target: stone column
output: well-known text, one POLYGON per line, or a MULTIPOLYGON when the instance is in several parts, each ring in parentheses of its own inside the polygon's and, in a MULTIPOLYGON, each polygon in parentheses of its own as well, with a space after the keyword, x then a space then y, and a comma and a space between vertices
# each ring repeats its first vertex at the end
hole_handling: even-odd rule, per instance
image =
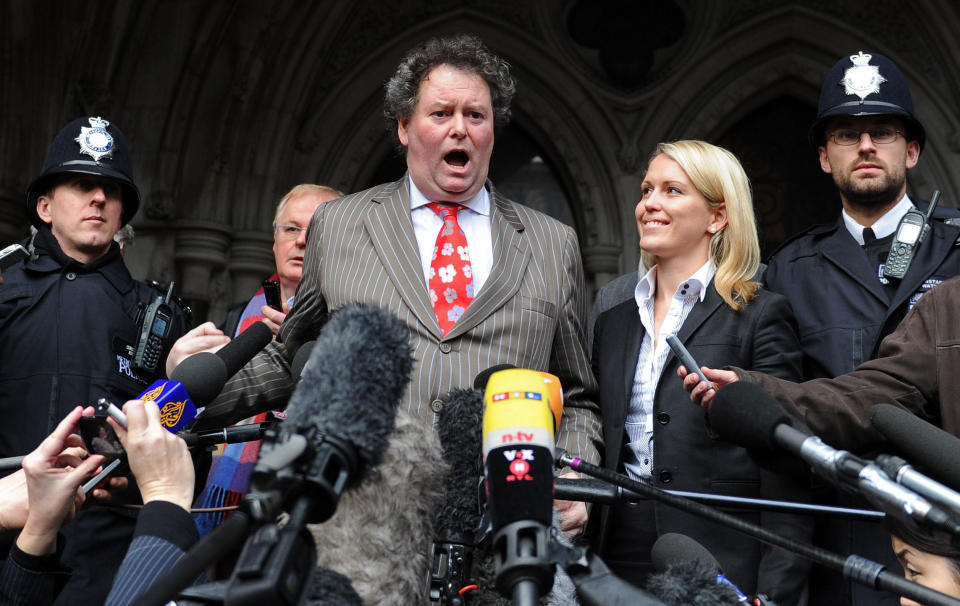
POLYGON ((587 247, 582 250, 586 286, 589 294, 588 304, 592 303, 593 297, 599 288, 622 273, 619 266, 619 260, 622 252, 620 247, 611 245, 596 245, 587 247))
POLYGON ((211 301, 219 294, 212 292, 214 272, 224 268, 227 260, 226 253, 232 238, 232 229, 222 224, 207 221, 185 220, 176 223, 176 241, 174 255, 179 277, 178 293, 193 307, 195 320, 202 321, 207 318, 211 301))

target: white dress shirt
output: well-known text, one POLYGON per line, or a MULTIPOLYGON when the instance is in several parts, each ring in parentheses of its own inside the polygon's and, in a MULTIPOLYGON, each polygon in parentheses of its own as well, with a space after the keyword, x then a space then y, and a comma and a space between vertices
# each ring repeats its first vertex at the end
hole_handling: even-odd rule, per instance
POLYGON ((656 389, 667 358, 671 352, 666 343, 667 336, 678 332, 696 303, 704 299, 708 286, 717 270, 712 261, 708 261, 678 287, 670 300, 670 304, 654 344, 654 304, 656 289, 656 266, 650 269, 638 283, 635 292, 638 310, 645 332, 638 357, 628 411, 625 422, 628 444, 624 459, 625 470, 634 479, 650 478, 654 455, 653 434, 653 412, 656 389))

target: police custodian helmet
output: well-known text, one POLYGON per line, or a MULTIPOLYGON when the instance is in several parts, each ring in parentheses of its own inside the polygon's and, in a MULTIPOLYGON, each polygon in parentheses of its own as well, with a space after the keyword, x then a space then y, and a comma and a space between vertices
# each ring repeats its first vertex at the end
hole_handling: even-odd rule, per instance
POLYGON ((925 132, 919 121, 915 118, 913 100, 906 80, 894 62, 884 56, 861 51, 837 62, 827 75, 820 93, 817 117, 809 132, 811 143, 816 146, 824 144, 824 127, 831 118, 837 116, 860 116, 883 115, 895 116, 904 122, 907 130, 906 139, 918 141, 922 151, 925 141, 925 132))
POLYGON ((26 210, 32 224, 38 227, 43 224, 36 211, 37 198, 46 194, 58 175, 70 173, 90 174, 109 178, 119 183, 122 189, 122 224, 128 223, 137 212, 140 202, 139 192, 133 181, 131 158, 124 136, 117 126, 99 117, 86 117, 73 120, 60 131, 50 146, 40 175, 34 179, 28 188, 26 198, 26 210))

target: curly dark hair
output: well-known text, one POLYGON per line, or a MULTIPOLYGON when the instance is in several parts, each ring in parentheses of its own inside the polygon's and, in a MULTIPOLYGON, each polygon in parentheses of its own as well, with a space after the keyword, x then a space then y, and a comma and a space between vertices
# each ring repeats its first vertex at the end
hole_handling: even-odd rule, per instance
POLYGON ((498 129, 510 121, 510 105, 516 90, 516 82, 510 72, 509 64, 486 47, 478 36, 470 34, 460 34, 449 37, 432 38, 408 51, 399 64, 394 74, 386 83, 383 113, 395 145, 402 149, 397 136, 398 119, 410 118, 418 100, 420 84, 433 68, 444 64, 476 74, 484 79, 490 90, 495 125, 498 129))

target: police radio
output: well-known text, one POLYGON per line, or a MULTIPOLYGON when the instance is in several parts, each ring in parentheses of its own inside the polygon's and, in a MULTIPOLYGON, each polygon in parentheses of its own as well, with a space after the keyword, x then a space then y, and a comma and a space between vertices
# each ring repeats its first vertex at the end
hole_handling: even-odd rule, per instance
POLYGON ((173 315, 173 311, 170 305, 174 285, 171 281, 165 297, 159 296, 147 306, 140 320, 140 328, 132 364, 136 368, 155 375, 163 353, 163 342, 170 333, 173 315))
POLYGON ((938 189, 934 194, 928 208, 926 215, 915 209, 911 209, 904 215, 899 224, 884 266, 883 275, 889 279, 902 279, 908 270, 917 248, 926 236, 929 229, 929 222, 941 196, 938 189))

